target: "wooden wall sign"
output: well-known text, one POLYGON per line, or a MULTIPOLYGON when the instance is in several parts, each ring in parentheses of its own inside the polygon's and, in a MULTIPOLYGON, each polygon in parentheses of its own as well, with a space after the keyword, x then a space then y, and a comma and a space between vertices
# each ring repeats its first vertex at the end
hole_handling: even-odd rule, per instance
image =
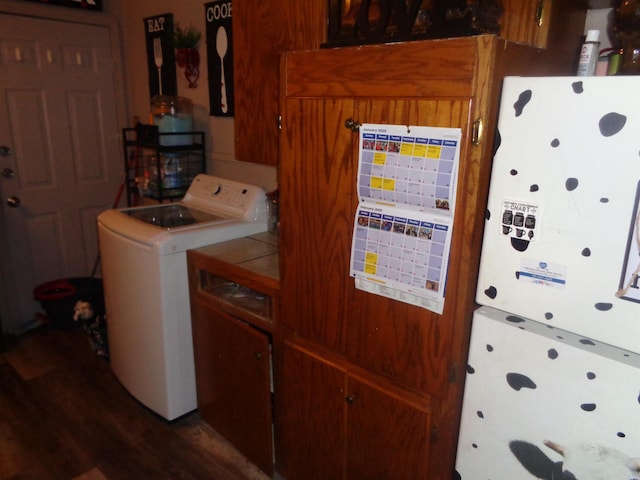
POLYGON ((80 8, 88 10, 102 11, 102 0, 26 0, 28 1, 68 7, 80 8))

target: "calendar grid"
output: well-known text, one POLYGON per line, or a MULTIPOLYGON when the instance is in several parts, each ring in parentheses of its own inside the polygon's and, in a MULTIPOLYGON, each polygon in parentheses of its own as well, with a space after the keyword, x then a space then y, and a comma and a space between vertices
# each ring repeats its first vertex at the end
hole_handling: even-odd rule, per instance
POLYGON ((461 129, 380 125, 369 124, 361 126, 358 180, 359 203, 355 217, 351 262, 351 275, 355 277, 358 288, 418 305, 441 313, 444 301, 444 291, 455 201, 455 189, 461 129))

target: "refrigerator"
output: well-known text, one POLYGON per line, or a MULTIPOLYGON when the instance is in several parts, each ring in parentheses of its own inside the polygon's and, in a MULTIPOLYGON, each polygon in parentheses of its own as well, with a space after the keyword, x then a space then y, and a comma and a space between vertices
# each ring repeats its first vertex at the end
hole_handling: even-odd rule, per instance
POLYGON ((459 436, 455 477, 464 480, 536 479, 619 480, 640 479, 640 77, 508 77, 503 82, 476 298, 481 307, 474 313, 459 436))

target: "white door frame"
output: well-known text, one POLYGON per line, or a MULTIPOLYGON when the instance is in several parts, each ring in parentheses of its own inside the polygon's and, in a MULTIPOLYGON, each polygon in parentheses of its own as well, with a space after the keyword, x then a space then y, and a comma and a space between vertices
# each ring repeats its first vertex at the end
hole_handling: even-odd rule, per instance
MULTIPOLYGON (((0 0, 0 13, 63 21, 73 23, 95 25, 108 28, 110 34, 111 50, 113 57, 114 85, 115 89, 117 118, 121 126, 127 125, 129 104, 124 82, 125 77, 121 30, 117 17, 107 13, 85 11, 78 9, 39 4, 34 2, 29 2, 9 0, 0 0)), ((11 303, 7 300, 13 296, 11 279, 6 277, 10 263, 6 256, 7 250, 0 236, 0 336, 2 329, 2 319, 15 318, 15 312, 11 312, 11 303)), ((2 209, 0 209, 0 224, 2 224, 2 209)))

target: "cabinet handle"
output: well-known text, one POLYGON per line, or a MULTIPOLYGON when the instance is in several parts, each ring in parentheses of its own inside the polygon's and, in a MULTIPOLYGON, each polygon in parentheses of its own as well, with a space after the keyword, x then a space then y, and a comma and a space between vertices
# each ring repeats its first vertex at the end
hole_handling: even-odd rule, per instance
POLYGON ((448 381, 453 384, 456 383, 457 377, 457 363, 454 362, 449 365, 448 381))
POLYGON ((355 395, 352 394, 347 396, 346 395, 345 400, 346 402, 351 405, 352 404, 355 402, 355 395))
POLYGON ((483 122, 481 118, 479 118, 473 123, 472 130, 471 140, 473 145, 479 146, 482 140, 483 132, 483 122))
POLYGON ((538 27, 542 26, 544 19, 544 11, 543 0, 538 0, 536 9, 535 20, 538 27))
POLYGON ((439 436, 439 431, 437 427, 438 426, 433 426, 430 433, 430 443, 432 443, 433 444, 438 442, 439 436))
POLYGON ((6 203, 9 207, 13 208, 17 208, 21 206, 21 201, 19 197, 15 196, 11 196, 6 199, 6 203))
POLYGON ((346 128, 351 130, 354 132, 358 132, 361 125, 360 123, 356 121, 351 118, 350 118, 345 121, 345 126, 346 128))

